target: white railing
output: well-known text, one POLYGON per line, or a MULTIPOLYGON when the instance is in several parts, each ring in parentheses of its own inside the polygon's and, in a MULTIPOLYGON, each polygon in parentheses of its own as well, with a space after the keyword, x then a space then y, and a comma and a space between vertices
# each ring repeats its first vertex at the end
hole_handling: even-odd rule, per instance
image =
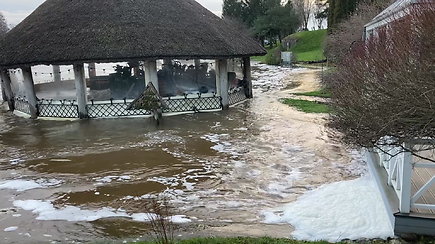
MULTIPOLYGON (((410 149, 414 147, 410 144, 404 144, 403 147, 381 146, 373 152, 379 154, 379 166, 385 169, 387 173, 386 183, 393 188, 399 200, 399 211, 402 213, 410 213, 412 209, 426 209, 435 210, 435 203, 416 203, 435 183, 435 174, 421 187, 412 195, 411 189, 413 172, 415 168, 422 168, 435 169, 435 163, 425 163, 415 162, 415 156, 413 156, 411 152, 403 150, 405 148, 410 149)), ((414 145, 434 145, 434 140, 421 140, 412 143, 414 145)))

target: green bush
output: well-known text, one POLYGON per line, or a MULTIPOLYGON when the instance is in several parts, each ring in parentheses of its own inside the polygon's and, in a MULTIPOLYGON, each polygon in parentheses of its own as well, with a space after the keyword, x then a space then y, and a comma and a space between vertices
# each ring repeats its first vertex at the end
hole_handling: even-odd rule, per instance
POLYGON ((269 65, 280 65, 281 63, 281 53, 283 50, 282 46, 279 44, 278 46, 268 51, 267 55, 265 57, 265 63, 269 65))

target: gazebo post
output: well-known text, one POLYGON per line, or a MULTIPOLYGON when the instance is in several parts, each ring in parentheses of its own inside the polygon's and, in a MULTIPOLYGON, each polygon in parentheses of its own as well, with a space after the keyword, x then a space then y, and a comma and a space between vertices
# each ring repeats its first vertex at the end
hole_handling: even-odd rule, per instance
POLYGON ((31 66, 21 67, 24 80, 24 85, 26 92, 27 98, 29 105, 30 115, 32 119, 33 119, 37 118, 38 114, 37 105, 37 99, 34 87, 34 82, 32 74, 31 66))
POLYGON ((200 59, 195 59, 194 62, 195 68, 198 70, 200 67, 201 63, 200 59))
POLYGON ((218 93, 222 99, 222 105, 224 110, 229 108, 229 96, 228 89, 229 91, 228 72, 228 60, 226 59, 218 59, 220 60, 216 60, 216 70, 217 68, 216 76, 217 74, 216 80, 217 84, 217 89, 218 93))
POLYGON ((6 96, 4 100, 8 102, 8 106, 10 111, 14 111, 15 107, 15 104, 14 97, 11 85, 11 80, 9 75, 7 69, 1 69, 1 80, 3 81, 2 84, 2 88, 4 89, 5 93, 6 96))
POLYGON ((249 91, 247 95, 248 95, 247 98, 253 98, 253 88, 252 84, 251 67, 251 62, 250 57, 244 57, 243 60, 243 69, 244 81, 245 79, 248 83, 248 91, 249 91))
POLYGON ((60 66, 58 65, 53 65, 53 72, 54 82, 60 82, 61 80, 61 73, 60 66))
POLYGON ((78 107, 79 118, 81 119, 88 118, 87 103, 87 92, 85 76, 84 63, 79 63, 81 64, 74 64, 74 68, 75 82, 76 92, 78 107))
POLYGON ((144 67, 145 81, 147 86, 150 82, 153 84, 157 91, 159 91, 158 77, 157 74, 157 64, 156 60, 148 60, 144 62, 144 67))

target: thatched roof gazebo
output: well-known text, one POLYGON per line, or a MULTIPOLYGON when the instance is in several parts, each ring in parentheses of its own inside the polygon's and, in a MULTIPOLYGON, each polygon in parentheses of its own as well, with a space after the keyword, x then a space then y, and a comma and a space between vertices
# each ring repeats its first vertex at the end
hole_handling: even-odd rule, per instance
POLYGON ((14 68, 22 69, 26 91, 32 117, 37 117, 38 113, 37 99, 35 94, 31 67, 35 65, 74 65, 75 83, 80 118, 88 118, 84 63, 102 63, 139 61, 143 63, 146 83, 152 82, 158 89, 156 59, 211 59, 216 60, 217 85, 224 109, 228 104, 228 88, 227 59, 243 58, 245 78, 250 81, 249 56, 265 55, 265 50, 255 41, 206 9, 194 0, 47 0, 20 24, 10 31, 0 43, 0 63, 3 85, 9 102, 14 96, 10 88, 10 81, 7 70, 14 68))

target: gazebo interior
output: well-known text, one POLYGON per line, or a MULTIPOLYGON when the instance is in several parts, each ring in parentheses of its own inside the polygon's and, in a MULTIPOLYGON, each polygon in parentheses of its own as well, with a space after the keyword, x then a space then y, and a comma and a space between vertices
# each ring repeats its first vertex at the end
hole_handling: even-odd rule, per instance
POLYGON ((47 0, 18 26, 11 30, 1 42, 0 49, 0 62, 3 96, 8 103, 10 110, 26 114, 32 118, 43 117, 66 118, 97 118, 151 115, 151 111, 140 109, 128 109, 132 101, 137 98, 152 84, 164 103, 162 109, 164 114, 172 114, 211 111, 226 109, 231 105, 252 97, 252 89, 250 56, 264 55, 265 51, 260 44, 209 11, 193 0, 163 0, 159 1, 143 0, 133 0, 134 4, 126 0, 104 0, 106 7, 101 8, 101 0, 47 0), (159 17, 162 13, 179 17, 170 23, 159 17), (179 32, 173 32, 163 26, 175 25, 179 32), (139 12, 129 19, 123 15, 133 11, 139 12), (76 25, 80 23, 87 23, 88 29, 76 25), (117 17, 112 24, 112 15, 117 17))

